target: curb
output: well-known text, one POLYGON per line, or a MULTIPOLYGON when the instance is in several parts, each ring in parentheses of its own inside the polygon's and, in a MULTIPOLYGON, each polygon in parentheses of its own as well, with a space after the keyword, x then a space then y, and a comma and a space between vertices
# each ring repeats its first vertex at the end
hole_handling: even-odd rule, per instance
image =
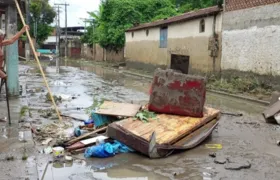
MULTIPOLYGON (((271 104, 267 101, 264 101, 256 99, 251 97, 239 95, 232 94, 220 91, 215 90, 207 89, 207 93, 208 92, 221 95, 227 96, 243 100, 249 101, 255 103, 256 103, 267 106, 267 105, 271 104)), ((124 71, 123 73, 135 76, 142 77, 149 79, 153 79, 153 77, 148 75, 144 75, 137 73, 136 73, 129 71, 125 70, 127 71, 124 71)))

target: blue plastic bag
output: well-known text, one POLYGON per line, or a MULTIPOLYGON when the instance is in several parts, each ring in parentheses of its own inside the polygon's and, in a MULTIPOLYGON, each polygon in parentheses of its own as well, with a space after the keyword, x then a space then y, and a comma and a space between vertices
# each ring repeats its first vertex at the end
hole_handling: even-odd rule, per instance
POLYGON ((93 157, 104 158, 112 157, 119 153, 124 153, 131 152, 135 151, 131 149, 125 145, 115 140, 113 144, 107 143, 102 144, 90 147, 86 149, 85 154, 84 156, 87 158, 93 157))

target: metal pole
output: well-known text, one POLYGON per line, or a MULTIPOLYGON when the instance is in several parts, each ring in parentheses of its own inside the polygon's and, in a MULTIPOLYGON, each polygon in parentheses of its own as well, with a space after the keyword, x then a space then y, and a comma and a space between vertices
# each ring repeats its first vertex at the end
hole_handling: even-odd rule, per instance
POLYGON ((68 32, 67 27, 68 29, 67 22, 67 4, 65 4, 65 61, 68 55, 68 32))

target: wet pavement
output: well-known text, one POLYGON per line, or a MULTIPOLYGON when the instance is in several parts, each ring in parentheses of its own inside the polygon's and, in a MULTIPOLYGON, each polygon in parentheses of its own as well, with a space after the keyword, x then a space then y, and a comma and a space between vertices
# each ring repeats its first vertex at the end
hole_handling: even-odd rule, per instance
MULTIPOLYGON (((228 180, 247 179, 261 180, 264 179, 279 179, 280 173, 280 160, 279 147, 275 144, 280 138, 280 129, 278 125, 266 124, 260 113, 264 110, 264 107, 256 104, 223 96, 207 93, 207 104, 208 106, 220 109, 224 112, 237 113, 242 113, 243 117, 228 116, 222 115, 219 126, 213 133, 209 139, 198 147, 189 151, 175 154, 165 159, 151 160, 139 154, 123 154, 107 159, 85 159, 82 154, 76 157, 73 163, 49 163, 50 157, 44 154, 37 153, 36 156, 38 167, 38 174, 40 178, 49 179, 94 179, 117 180, 121 179, 134 180, 180 179, 203 180, 230 179, 228 180), (216 152, 217 156, 223 156, 226 158, 240 158, 250 162, 252 168, 239 170, 226 170, 224 164, 216 164, 213 158, 208 155, 213 152, 216 152), (221 144, 223 149, 209 149, 204 144, 221 144)), ((61 67, 61 74, 55 74, 55 67, 47 67, 46 71, 50 86, 54 94, 60 95, 64 95, 64 100, 59 106, 63 114, 73 115, 86 118, 85 108, 91 106, 94 99, 106 99, 119 102, 124 102, 145 104, 148 100, 148 92, 150 83, 147 79, 125 75, 120 69, 110 70, 94 65, 82 65, 78 62, 72 63, 67 62, 67 66, 61 67)), ((31 110, 32 117, 27 120, 33 124, 40 125, 49 123, 52 120, 47 120, 41 117, 37 110, 50 108, 50 104, 45 102, 45 97, 46 91, 41 77, 31 72, 30 67, 23 64, 20 68, 20 78, 23 89, 23 94, 31 110)), ((38 143, 36 149, 39 151, 41 147, 38 143)))

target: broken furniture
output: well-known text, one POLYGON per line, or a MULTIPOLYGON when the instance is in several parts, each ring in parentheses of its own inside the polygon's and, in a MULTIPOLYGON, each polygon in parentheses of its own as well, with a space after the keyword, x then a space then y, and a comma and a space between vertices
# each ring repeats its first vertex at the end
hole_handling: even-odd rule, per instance
POLYGON ((172 70, 165 70, 157 69, 155 72, 154 79, 152 85, 150 100, 149 105, 149 110, 158 113, 172 114, 179 115, 197 117, 203 117, 203 110, 205 102, 206 92, 206 84, 205 79, 201 77, 188 75, 176 72, 172 70))
POLYGON ((151 158, 156 158, 165 157, 171 154, 176 150, 185 150, 193 148, 199 144, 207 138, 218 124, 218 120, 220 115, 220 111, 215 109, 209 108, 204 108, 204 114, 202 118, 196 118, 187 116, 183 116, 162 114, 157 115, 156 118, 150 118, 148 123, 143 122, 139 120, 135 120, 134 118, 130 118, 117 122, 112 123, 108 126, 107 135, 109 137, 117 140, 123 143, 137 151, 151 158))

